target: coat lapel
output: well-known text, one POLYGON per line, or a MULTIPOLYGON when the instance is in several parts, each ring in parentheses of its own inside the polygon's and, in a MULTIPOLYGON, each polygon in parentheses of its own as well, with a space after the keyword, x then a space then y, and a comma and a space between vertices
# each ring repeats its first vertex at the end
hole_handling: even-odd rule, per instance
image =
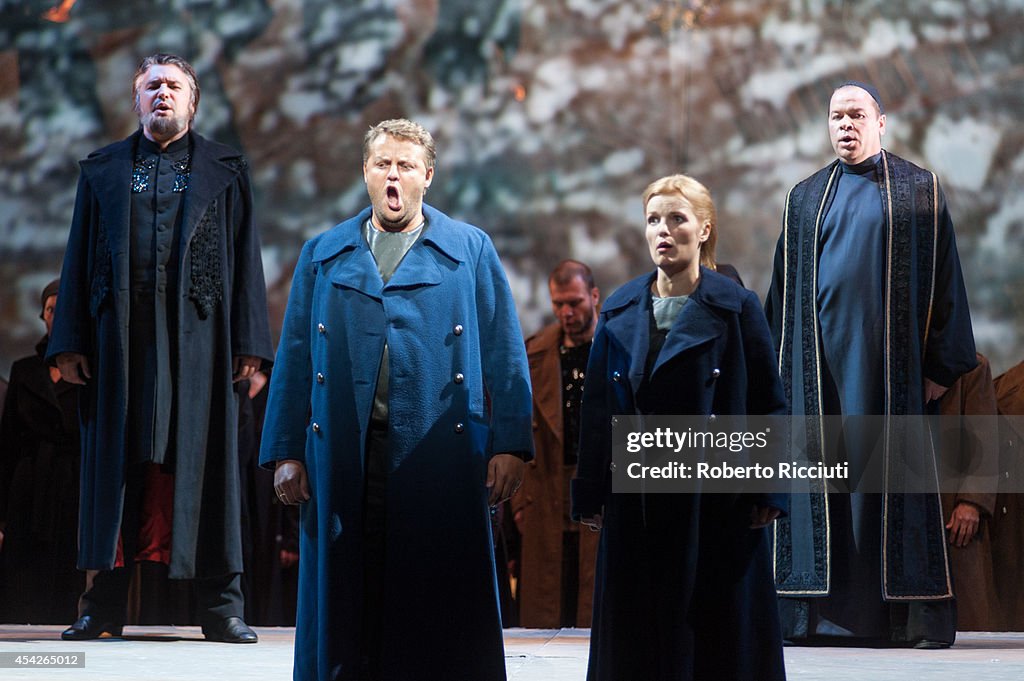
POLYGON ((648 278, 640 281, 636 287, 624 300, 613 307, 606 306, 602 313, 606 315, 605 330, 615 343, 624 349, 630 359, 629 380, 634 395, 642 384, 649 345, 650 329, 650 314, 651 298, 648 290, 655 274, 648 278))
POLYGON ((221 195, 238 174, 239 169, 225 162, 225 156, 220 152, 219 145, 212 145, 200 135, 191 132, 193 138, 192 161, 189 186, 184 196, 184 213, 181 238, 182 254, 186 252, 192 237, 204 214, 215 198, 221 195))
POLYGON ((377 267, 376 263, 368 246, 360 235, 357 242, 343 249, 337 256, 337 262, 333 265, 330 276, 330 280, 333 284, 358 291, 378 301, 382 300, 383 281, 377 267))
POLYGON ((385 288, 389 289, 400 288, 412 288, 437 285, 442 282, 442 274, 435 255, 434 247, 426 245, 421 237, 409 250, 401 261, 385 288))
POLYGON ((549 380, 533 381, 534 404, 539 416, 546 422, 549 429, 556 437, 561 447, 563 434, 561 399, 561 367, 558 347, 561 336, 561 327, 557 323, 548 326, 538 335, 537 342, 528 353, 528 359, 531 376, 545 377, 549 380), (558 380, 550 380, 557 376, 558 380))
POLYGON ((113 285, 115 291, 128 287, 129 274, 128 241, 130 226, 131 189, 133 166, 133 152, 139 132, 109 148, 108 152, 84 160, 81 164, 83 173, 87 176, 102 217, 101 228, 105 233, 112 258, 113 272, 113 285))
POLYGON ((683 307, 669 331, 651 373, 656 373, 665 363, 683 352, 711 341, 722 335, 726 329, 726 323, 717 315, 698 296, 692 296, 683 307))

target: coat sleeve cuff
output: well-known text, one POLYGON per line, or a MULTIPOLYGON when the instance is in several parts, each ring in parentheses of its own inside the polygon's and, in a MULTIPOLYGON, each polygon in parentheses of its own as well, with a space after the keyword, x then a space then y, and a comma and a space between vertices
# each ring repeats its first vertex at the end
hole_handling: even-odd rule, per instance
POLYGON ((579 478, 575 478, 570 481, 571 503, 571 519, 578 521, 583 517, 589 517, 602 512, 604 501, 604 487, 602 483, 594 480, 579 478))

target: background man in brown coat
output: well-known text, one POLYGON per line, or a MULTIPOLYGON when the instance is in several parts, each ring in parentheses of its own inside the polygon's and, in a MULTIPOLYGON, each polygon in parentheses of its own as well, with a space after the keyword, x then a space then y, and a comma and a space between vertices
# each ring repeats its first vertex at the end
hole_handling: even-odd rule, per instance
POLYGON ((953 440, 956 470, 960 471, 958 489, 947 488, 941 496, 949 543, 957 611, 957 631, 1000 631, 1001 618, 992 567, 991 522, 997 492, 992 484, 998 474, 998 431, 987 426, 995 424, 996 400, 989 362, 983 355, 977 354, 978 366, 960 377, 943 396, 939 405, 939 414, 945 417, 965 416, 959 430, 959 437, 953 440))
POLYGON ((1024 553, 1024 494, 1021 494, 1024 459, 1021 449, 1024 445, 1024 361, 994 379, 994 384, 999 414, 1007 418, 1001 419, 999 428, 1000 444, 1000 491, 996 501, 992 527, 992 558, 996 589, 1000 602, 1003 618, 999 631, 1024 631, 1024 590, 1021 586, 1020 566, 1024 553))
POLYGON ((533 421, 535 458, 528 466, 521 490, 511 501, 515 522, 522 536, 518 596, 521 627, 590 627, 595 561, 599 535, 572 521, 569 514, 569 480, 574 476, 578 448, 580 405, 586 368, 597 320, 600 295, 589 266, 574 260, 564 260, 556 266, 549 277, 549 289, 556 322, 545 327, 526 341, 533 393, 533 421))

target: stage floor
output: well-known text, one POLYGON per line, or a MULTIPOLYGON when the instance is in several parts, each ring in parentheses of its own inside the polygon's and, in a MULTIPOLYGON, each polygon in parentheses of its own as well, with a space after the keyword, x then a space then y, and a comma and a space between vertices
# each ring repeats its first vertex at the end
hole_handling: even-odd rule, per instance
MULTIPOLYGON (((242 681, 249 680, 286 681, 291 678, 294 629, 287 628, 257 628, 261 640, 256 646, 206 643, 197 627, 125 627, 126 639, 104 639, 83 643, 67 643, 59 640, 60 626, 0 626, 0 654, 17 653, 29 655, 85 653, 85 668, 52 669, 28 668, 0 668, 2 681, 40 680, 111 681, 145 679, 149 681, 242 681)), ((1012 681, 1024 680, 1024 633, 971 633, 960 633, 955 648, 936 651, 834 648, 785 648, 785 654, 789 680, 854 681, 1012 681)), ((589 630, 535 630, 513 629, 505 631, 506 665, 510 681, 584 681, 589 639, 589 630)))

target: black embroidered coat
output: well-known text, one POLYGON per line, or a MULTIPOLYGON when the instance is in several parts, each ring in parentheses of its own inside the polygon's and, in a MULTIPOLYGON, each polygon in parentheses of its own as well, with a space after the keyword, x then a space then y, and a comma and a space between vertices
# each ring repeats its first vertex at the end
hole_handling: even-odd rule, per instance
MULTIPOLYGON (((884 288, 884 314, 885 416, 924 414, 923 387, 925 378, 947 387, 977 364, 968 304, 951 221, 936 175, 884 150, 877 161, 876 173, 885 223, 886 244, 884 288)), ((773 277, 765 308, 779 360, 779 369, 794 416, 826 414, 822 394, 822 353, 818 322, 817 289, 821 226, 832 200, 840 171, 838 160, 796 185, 787 196, 783 229, 775 255, 773 277)), ((926 600, 952 597, 942 509, 936 494, 883 494, 883 570, 881 592, 885 600, 926 600)), ((828 596, 831 588, 830 520, 827 497, 822 488, 813 484, 802 494, 793 494, 790 516, 776 523, 775 582, 782 596, 828 596)), ((891 481, 900 475, 894 453, 901 444, 894 439, 887 443, 886 464, 891 481)), ((808 455, 820 459, 824 445, 819 425, 815 433, 807 432, 808 455)), ((816 419, 806 420, 808 432, 820 422, 816 419)), ((930 454, 922 464, 936 465, 930 454)))
MULTIPOLYGON (((177 578, 203 577, 242 572, 236 425, 236 399, 231 382, 233 356, 258 356, 269 366, 272 356, 259 238, 253 223, 251 187, 245 160, 237 151, 194 133, 190 185, 185 194, 178 265, 177 358, 172 358, 178 409, 172 427, 176 445, 175 491, 170 576, 177 578)), ((79 398, 82 428, 82 474, 79 539, 79 568, 108 570, 114 563, 124 501, 128 358, 130 191, 137 134, 96 151, 82 162, 75 209, 65 258, 48 359, 64 352, 82 353, 89 358, 92 376, 79 398)))

